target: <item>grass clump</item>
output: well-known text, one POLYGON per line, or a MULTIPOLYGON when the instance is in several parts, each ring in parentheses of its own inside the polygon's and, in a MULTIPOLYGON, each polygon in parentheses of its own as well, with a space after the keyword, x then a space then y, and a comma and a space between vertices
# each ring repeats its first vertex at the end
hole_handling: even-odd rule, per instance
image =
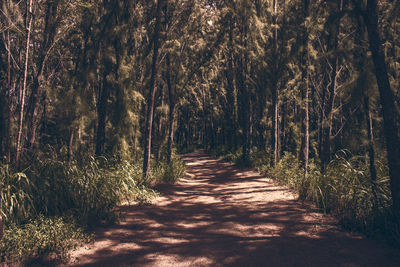
POLYGON ((92 237, 81 230, 75 223, 65 222, 63 218, 57 217, 47 218, 43 216, 39 216, 23 225, 18 226, 14 224, 10 225, 4 232, 4 236, 0 243, 0 254, 1 260, 7 262, 11 265, 16 262, 22 262, 33 261, 46 256, 49 256, 53 262, 66 262, 69 258, 69 252, 73 249, 82 244, 89 242, 92 237))
POLYGON ((172 184, 178 181, 178 179, 183 177, 185 174, 186 170, 186 166, 182 159, 178 157, 173 157, 170 163, 165 165, 164 172, 162 178, 163 181, 172 184))

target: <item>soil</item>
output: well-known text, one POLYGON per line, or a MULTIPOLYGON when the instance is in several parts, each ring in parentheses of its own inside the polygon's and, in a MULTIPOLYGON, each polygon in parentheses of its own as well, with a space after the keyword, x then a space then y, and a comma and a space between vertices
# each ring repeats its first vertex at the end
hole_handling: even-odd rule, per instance
POLYGON ((174 185, 162 185, 157 189, 163 194, 151 206, 121 206, 124 219, 116 225, 96 230, 94 244, 73 252, 74 266, 325 266, 400 266, 400 250, 375 240, 370 240, 358 234, 350 233, 340 228, 332 217, 314 211, 311 207, 296 200, 296 196, 284 187, 278 186, 271 180, 254 171, 209 157, 202 150, 183 156, 188 168, 186 176, 174 185))

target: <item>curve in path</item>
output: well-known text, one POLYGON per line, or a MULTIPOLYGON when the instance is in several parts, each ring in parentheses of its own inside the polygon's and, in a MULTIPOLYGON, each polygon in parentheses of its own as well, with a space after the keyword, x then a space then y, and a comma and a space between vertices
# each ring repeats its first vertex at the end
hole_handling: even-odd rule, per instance
POLYGON ((330 217, 315 212, 295 200, 294 195, 286 188, 275 185, 271 180, 261 176, 256 172, 211 158, 200 151, 183 156, 188 167, 187 174, 178 184, 171 186, 165 185, 159 188, 163 196, 157 199, 153 205, 144 207, 128 206, 121 207, 124 217, 123 221, 111 227, 100 229, 96 232, 95 242, 90 249, 81 248, 73 253, 73 257, 79 259, 75 265, 80 266, 400 266, 400 251, 387 246, 341 230, 330 217))

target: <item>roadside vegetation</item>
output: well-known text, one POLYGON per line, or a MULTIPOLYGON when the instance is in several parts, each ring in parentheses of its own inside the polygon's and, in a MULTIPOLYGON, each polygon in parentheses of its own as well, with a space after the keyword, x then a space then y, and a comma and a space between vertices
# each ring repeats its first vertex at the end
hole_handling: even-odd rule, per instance
POLYGON ((0 165, 0 185, 1 195, 0 210, 5 228, 3 237, 0 243, 0 253, 1 261, 11 263, 29 261, 46 257, 56 261, 67 261, 71 250, 78 246, 91 241, 90 231, 93 227, 115 223, 119 218, 117 207, 122 204, 138 205, 149 204, 159 195, 151 186, 161 182, 175 183, 185 173, 185 165, 177 155, 173 157, 170 164, 163 162, 155 164, 148 180, 144 183, 142 173, 141 162, 113 157, 91 157, 82 161, 74 160, 69 162, 53 153, 51 157, 40 156, 31 160, 29 165, 21 172, 13 172, 13 167, 5 164, 0 165))
POLYGON ((283 155, 275 167, 270 164, 273 155, 263 152, 255 152, 250 154, 248 161, 244 162, 241 151, 231 152, 222 154, 215 150, 213 154, 225 160, 233 162, 238 165, 254 168, 267 177, 271 178, 279 184, 289 187, 297 195, 299 200, 311 202, 320 212, 330 214, 337 218, 340 224, 348 230, 359 232, 371 237, 384 239, 393 244, 400 245, 400 229, 394 218, 391 206, 391 197, 388 168, 384 159, 377 161, 377 181, 371 181, 368 159, 364 156, 356 156, 345 150, 338 151, 327 167, 325 173, 321 173, 320 163, 313 160, 309 164, 306 174, 301 162, 296 156, 288 152, 283 155))

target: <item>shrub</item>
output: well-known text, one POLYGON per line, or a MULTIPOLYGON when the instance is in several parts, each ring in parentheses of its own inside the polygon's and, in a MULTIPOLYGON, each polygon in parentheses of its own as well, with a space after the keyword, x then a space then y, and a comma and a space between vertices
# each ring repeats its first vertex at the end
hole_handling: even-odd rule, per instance
POLYGON ((170 163, 165 163, 163 164, 163 168, 162 181, 172 184, 176 182, 180 178, 182 178, 185 174, 186 170, 186 166, 184 162, 183 162, 181 158, 175 156, 175 157, 172 158, 170 163))
POLYGON ((299 194, 299 198, 304 200, 306 199, 310 200, 324 213, 331 212, 338 218, 342 225, 348 228, 366 233, 392 233, 392 238, 400 240, 399 230, 393 221, 390 209, 391 203, 388 174, 386 164, 382 164, 378 162, 378 176, 375 186, 372 182, 369 173, 368 164, 364 157, 356 156, 352 156, 348 151, 339 151, 327 167, 325 173, 321 174, 319 166, 312 161, 310 162, 306 177, 300 163, 294 155, 286 152, 275 168, 267 169, 272 177, 281 184, 288 186, 299 194), (375 194, 372 192, 375 187, 375 194))
POLYGON ((137 164, 133 164, 127 160, 122 160, 114 158, 108 159, 104 157, 95 158, 90 156, 85 162, 67 162, 52 158, 38 159, 32 164, 27 173, 35 187, 31 195, 32 200, 36 208, 37 212, 51 216, 64 214, 66 212, 74 215, 82 224, 94 224, 98 221, 105 220, 112 220, 116 217, 111 214, 113 209, 119 204, 124 201, 130 201, 149 202, 157 195, 154 191, 141 185, 142 173, 141 167, 137 164))
POLYGON ((2 261, 13 262, 22 262, 30 260, 34 258, 40 258, 48 255, 54 258, 52 260, 64 262, 69 259, 69 251, 84 243, 91 241, 91 236, 87 235, 79 228, 75 224, 70 222, 65 222, 61 217, 47 218, 40 216, 36 219, 30 221, 22 226, 18 226, 14 224, 10 225, 4 232, 4 236, 0 243, 0 256, 2 261))
POLYGON ((10 222, 20 222, 24 218, 28 217, 35 212, 33 203, 32 199, 34 186, 28 178, 24 173, 10 173, 11 166, 0 163, 0 215, 4 224, 8 224, 10 222))
POLYGON ((400 230, 394 221, 391 211, 391 197, 389 183, 387 164, 377 161, 377 179, 376 183, 372 183, 369 172, 368 160, 361 156, 353 156, 347 151, 339 151, 327 167, 325 173, 321 174, 319 165, 312 160, 310 160, 306 176, 298 159, 292 154, 286 152, 274 168, 268 165, 271 159, 266 152, 258 152, 250 155, 251 166, 256 167, 262 174, 270 176, 281 185, 285 185, 294 190, 298 195, 301 200, 311 200, 321 212, 328 213, 332 213, 338 218, 342 225, 348 228, 370 234, 382 233, 386 235, 390 233, 391 238, 400 243, 400 230), (375 190, 375 195, 373 192, 373 187, 375 190))
POLYGON ((238 162, 240 159, 242 154, 241 149, 236 150, 238 151, 234 151, 228 152, 225 156, 224 154, 221 158, 224 160, 232 162, 238 162))
POLYGON ((70 224, 65 224, 57 217, 65 214, 85 226, 92 226, 101 223, 113 222, 118 218, 114 212, 115 207, 125 201, 135 201, 140 204, 149 202, 158 195, 154 190, 141 185, 142 171, 140 166, 129 161, 116 158, 108 159, 104 157, 95 158, 91 157, 79 162, 75 161, 69 162, 54 157, 38 157, 32 160, 31 166, 23 172, 13 174, 8 165, 0 165, 0 190, 1 194, 0 205, 0 214, 6 227, 4 242, 9 243, 10 247, 2 246, 3 259, 21 259, 20 256, 39 256, 48 252, 58 254, 70 247, 70 239, 77 237, 70 233, 77 231, 76 235, 80 234, 79 229, 74 227, 70 224), (28 220, 38 216, 38 214, 42 214, 37 221, 28 220), (35 247, 33 243, 29 243, 35 239, 39 247, 35 247), (28 244, 24 250, 23 246, 24 243, 28 244), (64 226, 66 232, 61 231, 64 226), (51 228, 52 222, 55 228, 51 228))
POLYGON ((279 183, 283 185, 288 185, 292 189, 298 191, 302 183, 303 178, 305 173, 300 170, 300 164, 295 156, 289 153, 285 152, 285 154, 282 158, 278 163, 276 167, 271 170, 270 175, 279 183))

